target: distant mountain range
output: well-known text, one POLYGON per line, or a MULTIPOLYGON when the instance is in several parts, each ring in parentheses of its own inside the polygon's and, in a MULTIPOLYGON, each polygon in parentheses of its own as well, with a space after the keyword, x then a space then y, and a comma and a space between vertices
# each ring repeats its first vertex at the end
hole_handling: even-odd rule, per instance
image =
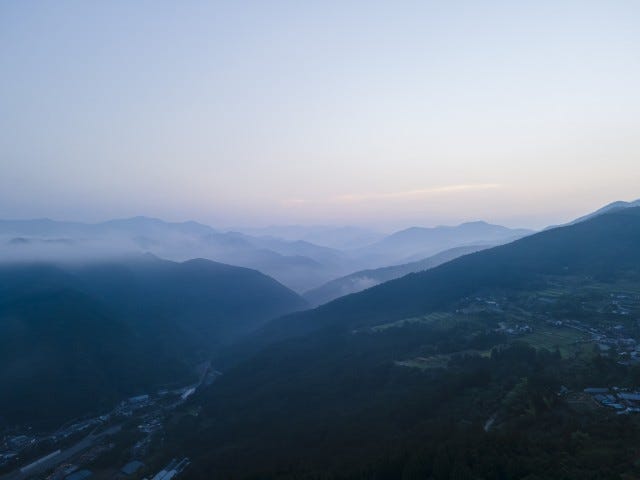
POLYGON ((94 224, 74 222, 59 222, 47 219, 35 220, 0 221, 0 243, 4 243, 10 248, 0 249, 0 260, 21 258, 25 259, 92 258, 117 256, 134 253, 149 252, 166 259, 181 261, 199 257, 259 270, 275 278, 290 287, 300 291, 316 286, 332 278, 348 273, 362 266, 357 261, 348 259, 342 252, 303 241, 291 241, 270 237, 256 237, 234 232, 220 232, 208 226, 193 222, 174 223, 146 217, 135 217, 94 224))
POLYGON ((93 224, 78 222, 55 221, 48 218, 27 220, 0 220, 0 234, 17 236, 76 237, 87 237, 106 236, 112 234, 125 234, 135 237, 141 237, 174 234, 179 233, 187 235, 205 235, 217 232, 213 228, 193 221, 181 222, 168 222, 153 218, 139 216, 125 219, 119 219, 93 224))
POLYGON ((418 261, 444 250, 460 246, 499 244, 531 232, 475 222, 454 227, 412 228, 384 237, 376 233, 353 227, 273 227, 256 233, 281 234, 285 239, 272 235, 250 235, 238 232, 223 232, 196 222, 170 222, 144 217, 135 217, 93 224, 74 222, 59 222, 47 219, 0 221, 0 242, 7 246, 0 250, 0 259, 83 259, 104 258, 134 253, 149 252, 166 259, 180 261, 198 257, 259 270, 299 292, 307 291, 334 279, 362 270, 418 261), (311 243, 308 238, 330 245, 341 245, 342 249, 311 243))
POLYGON ((405 263, 423 259, 440 252, 454 247, 484 244, 491 245, 512 241, 532 233, 532 230, 522 229, 513 229, 480 221, 466 223, 456 226, 441 226, 428 228, 420 227, 413 227, 400 231, 388 236, 372 245, 359 249, 358 254, 362 257, 371 259, 378 258, 382 261, 396 263, 405 263))
POLYGON ((376 242, 385 237, 385 234, 365 228, 349 226, 336 227, 332 226, 314 226, 287 225, 283 226, 273 226, 261 228, 242 228, 237 230, 250 235, 263 237, 265 236, 278 238, 290 241, 304 241, 340 250, 349 250, 367 246, 376 242))
POLYGON ((461 256, 476 252, 490 247, 489 245, 473 246, 457 247, 444 251, 422 260, 405 264, 374 269, 364 270, 333 280, 317 288, 304 293, 303 297, 312 305, 317 306, 346 295, 356 293, 379 284, 413 273, 433 268, 461 256))
MULTIPOLYGON (((24 220, 0 220, 0 260, 15 260, 88 259, 118 257, 124 254, 149 253, 174 261, 183 261, 195 258, 205 258, 215 261, 259 270, 300 293, 323 288, 329 282, 336 281, 332 286, 343 285, 329 295, 320 295, 316 300, 333 298, 338 291, 351 292, 374 283, 369 280, 357 281, 361 271, 414 264, 406 269, 399 267, 397 272, 408 272, 420 268, 419 262, 439 253, 460 247, 489 246, 506 243, 531 234, 531 230, 509 228, 480 221, 465 223, 457 226, 413 227, 387 235, 360 227, 300 226, 276 226, 261 228, 245 229, 241 232, 225 232, 194 221, 168 222, 158 219, 140 216, 124 219, 118 219, 93 224, 42 219, 24 220)), ((640 205, 640 200, 633 202, 615 202, 573 222, 578 222, 610 211, 640 205)), ((380 279, 386 280, 392 278, 385 274, 380 279)))
POLYGON ((200 259, 177 263, 146 255, 84 263, 0 263, 0 381, 4 392, 0 397, 0 417, 13 421, 44 419, 56 421, 101 408, 110 407, 124 396, 145 391, 159 384, 187 380, 193 377, 193 366, 197 361, 208 358, 215 347, 256 329, 270 318, 305 307, 305 302, 292 291, 259 272, 200 259), (56 398, 55 402, 42 402, 43 397, 56 398))

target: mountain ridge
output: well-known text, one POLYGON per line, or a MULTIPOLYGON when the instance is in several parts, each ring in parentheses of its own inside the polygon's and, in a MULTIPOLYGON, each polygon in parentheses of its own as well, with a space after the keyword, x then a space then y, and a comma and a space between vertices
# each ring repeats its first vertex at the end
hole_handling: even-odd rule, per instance
MULTIPOLYGON (((620 252, 600 251, 594 245, 598 241, 606 245, 611 238, 607 223, 631 237, 625 239, 624 250, 632 259, 640 257, 634 241, 640 241, 640 207, 635 207, 595 217, 584 222, 543 231, 510 243, 460 257, 432 269, 417 273, 413 273, 357 293, 342 297, 309 311, 274 320, 271 325, 283 324, 275 331, 289 328, 298 335, 317 329, 312 327, 315 319, 331 320, 328 324, 337 326, 344 321, 348 328, 357 328, 365 325, 359 322, 366 319, 369 323, 377 319, 397 319, 418 314, 423 311, 428 311, 457 297, 451 293, 452 287, 464 290, 465 294, 480 286, 517 284, 525 275, 553 267, 548 273, 566 273, 564 263, 571 259, 577 266, 606 271, 621 263, 620 252), (567 240, 577 232, 585 232, 585 238, 576 237, 577 246, 567 240), (479 267, 485 268, 487 273, 483 279, 479 267), (586 241, 586 233, 589 237, 591 244, 586 241)), ((625 265, 635 265, 625 260, 625 265)))
POLYGON ((7 421, 60 421, 112 405, 127 395, 144 393, 159 383, 191 382, 195 374, 194 365, 208 358, 214 350, 258 328, 271 318, 305 307, 305 302, 296 294, 268 276, 254 270, 198 259, 177 263, 147 255, 140 255, 116 260, 65 264, 13 262, 0 264, 0 381, 9 394, 0 396, 0 408, 7 421), (45 396, 52 396, 58 399, 47 407, 41 400, 45 396))
POLYGON ((374 286, 400 277, 409 274, 432 268, 461 256, 485 249, 491 246, 463 246, 452 248, 438 253, 425 259, 405 264, 362 270, 334 280, 312 290, 305 292, 303 296, 311 305, 318 306, 343 296, 361 291, 374 286))

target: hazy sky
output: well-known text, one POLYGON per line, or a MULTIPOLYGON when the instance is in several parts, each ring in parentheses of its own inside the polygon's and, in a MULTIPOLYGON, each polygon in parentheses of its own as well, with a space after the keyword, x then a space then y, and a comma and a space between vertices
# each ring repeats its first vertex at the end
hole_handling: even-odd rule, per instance
POLYGON ((386 1, 230 1, 226 2, 96 1, 13 1, 0 2, 0 218, 38 217, 89 220, 144 214, 173 220, 194 219, 217 225, 288 223, 349 223, 389 225, 451 223, 479 218, 519 226, 540 226, 574 217, 614 200, 640 198, 640 1, 386 1))

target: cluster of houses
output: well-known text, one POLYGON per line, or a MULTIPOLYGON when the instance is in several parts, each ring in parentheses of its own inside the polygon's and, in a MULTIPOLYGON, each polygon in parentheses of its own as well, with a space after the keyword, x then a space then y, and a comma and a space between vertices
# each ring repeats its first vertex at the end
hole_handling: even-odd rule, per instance
POLYGON ((0 452, 0 468, 5 468, 10 465, 13 465, 17 460, 17 452, 6 451, 4 452, 0 452))
POLYGON ((135 396, 123 401, 118 405, 114 411, 115 414, 123 416, 128 417, 132 416, 136 411, 147 407, 153 406, 155 402, 148 394, 141 395, 135 396))
POLYGON ((637 303, 640 298, 639 296, 631 296, 627 294, 617 293, 610 294, 611 299, 611 303, 612 313, 619 315, 625 316, 630 315, 632 310, 633 310, 637 307, 637 303))
POLYGON ((575 329, 590 336, 591 340, 598 348, 602 352, 614 352, 618 353, 622 362, 631 363, 640 362, 640 343, 629 335, 624 325, 616 325, 610 328, 604 329, 589 325, 577 320, 548 320, 547 323, 551 325, 559 328, 563 327, 575 329))
POLYGON ((62 428, 54 433, 50 437, 54 442, 58 442, 66 439, 74 435, 79 433, 84 432, 105 422, 110 417, 106 416, 97 417, 89 419, 78 422, 66 427, 62 428))
POLYGON ((616 410, 618 414, 640 413, 640 391, 624 389, 617 387, 607 388, 609 387, 589 387, 584 389, 584 393, 590 395, 596 402, 604 407, 610 408, 616 410))
POLYGON ((32 435, 18 434, 16 435, 6 435, 0 443, 0 469, 8 468, 16 463, 19 459, 20 453, 25 450, 34 446, 38 442, 38 438, 32 435))
MULTIPOLYGON (((87 435, 100 425, 104 425, 115 417, 139 417, 142 422, 138 425, 138 429, 147 435, 132 448, 134 459, 143 457, 149 446, 152 435, 162 429, 162 411, 171 410, 184 401, 195 392, 197 386, 189 386, 174 390, 165 389, 158 391, 156 395, 143 394, 131 397, 121 402, 110 412, 100 416, 79 421, 66 425, 55 432, 43 435, 34 435, 28 427, 19 431, 13 431, 0 438, 0 470, 6 471, 17 468, 37 451, 37 447, 42 446, 43 442, 56 448, 60 448, 77 438, 87 435)), ((76 465, 67 464, 58 466, 54 471, 55 480, 67 479, 78 480, 89 477, 92 473, 86 470, 80 470, 76 465)), ((178 468, 170 469, 171 473, 165 478, 172 478, 184 467, 184 463, 180 463, 178 468)))

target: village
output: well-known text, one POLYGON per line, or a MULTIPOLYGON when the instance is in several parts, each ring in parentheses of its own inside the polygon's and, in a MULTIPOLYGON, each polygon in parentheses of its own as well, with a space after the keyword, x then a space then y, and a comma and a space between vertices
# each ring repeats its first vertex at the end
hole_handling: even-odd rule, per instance
POLYGON ((494 331, 512 338, 519 338, 536 346, 552 347, 562 345, 575 348, 565 348, 565 352, 571 350, 576 351, 581 346, 594 346, 602 355, 607 355, 626 365, 640 364, 640 295, 634 292, 622 292, 616 291, 595 295, 583 300, 567 314, 567 306, 559 306, 564 292, 560 289, 549 289, 526 297, 528 315, 523 315, 522 303, 523 299, 516 301, 491 296, 468 299, 464 308, 457 310, 458 313, 467 314, 486 313, 497 316, 501 319, 494 331), (539 343, 543 336, 548 338, 545 342, 539 343))
POLYGON ((48 480, 84 480, 93 478, 136 479, 143 472, 153 480, 169 480, 178 476, 190 465, 189 458, 173 459, 153 475, 152 467, 145 462, 152 440, 162 434, 167 416, 203 386, 211 384, 220 373, 208 365, 203 366, 199 382, 179 388, 170 389, 164 388, 152 393, 133 396, 121 401, 110 411, 97 416, 70 422, 52 432, 44 433, 35 432, 32 427, 10 428, 0 433, 0 480, 26 480, 32 478, 48 480), (136 440, 127 448, 129 460, 120 465, 113 465, 106 474, 92 471, 88 467, 101 456, 118 447, 118 437, 124 434, 136 440))

